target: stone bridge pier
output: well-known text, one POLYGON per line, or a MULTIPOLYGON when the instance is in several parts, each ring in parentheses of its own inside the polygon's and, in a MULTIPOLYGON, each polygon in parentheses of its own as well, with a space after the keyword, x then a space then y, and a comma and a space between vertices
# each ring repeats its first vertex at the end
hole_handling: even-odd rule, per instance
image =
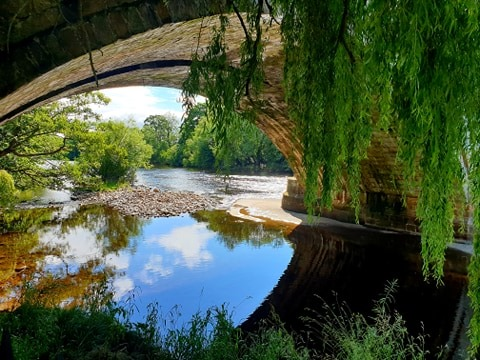
MULTIPOLYGON (((46 103, 66 96, 98 89, 134 85, 162 86, 180 88, 188 72, 192 53, 204 49, 210 40, 210 31, 217 22, 216 16, 201 18, 190 0, 170 0, 167 7, 164 0, 3 0, 0 3, 0 125, 24 112, 46 103)), ((362 163, 362 211, 360 221, 365 224, 405 231, 418 231, 415 215, 417 196, 415 192, 407 194, 405 204, 402 199, 404 185, 399 166, 395 163, 397 145, 395 135, 378 133, 373 136, 367 159, 362 163)), ((265 34, 265 76, 263 93, 257 103, 258 113, 256 124, 272 141, 287 159, 297 179, 303 178, 301 140, 293 122, 289 119, 282 86, 283 56, 279 26, 274 24, 265 34)), ((292 178, 283 199, 284 209, 304 211, 301 186, 292 178)), ((229 57, 234 61, 239 61, 239 49, 244 30, 233 16, 227 39, 229 46, 229 57)), ((322 214, 345 221, 354 221, 353 213, 349 206, 348 194, 339 194, 333 210, 322 214)), ((214 15, 218 1, 211 0, 209 10, 214 15)))

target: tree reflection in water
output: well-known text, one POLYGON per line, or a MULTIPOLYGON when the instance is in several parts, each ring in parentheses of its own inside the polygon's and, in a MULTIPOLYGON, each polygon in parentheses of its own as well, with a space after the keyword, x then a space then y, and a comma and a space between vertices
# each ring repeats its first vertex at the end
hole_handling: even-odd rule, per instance
MULTIPOLYGON (((68 207, 61 208, 42 208, 3 212, 0 217, 0 284, 1 310, 12 310, 19 306, 26 296, 37 303, 54 306, 60 304, 67 307, 80 305, 88 298, 111 277, 114 271, 113 266, 106 263, 106 254, 115 254, 129 246, 134 252, 135 247, 129 240, 140 234, 145 220, 133 217, 126 217, 107 207, 96 206, 68 207), (78 247, 72 248, 72 243, 64 240, 69 236, 75 236, 78 247)), ((111 298, 111 294, 104 293, 105 301, 111 298)))
MULTIPOLYGON (((345 301, 352 310, 369 315, 373 301, 382 292, 387 281, 398 279, 399 289, 395 305, 407 322, 407 326, 416 334, 424 327, 429 348, 434 349, 448 342, 452 351, 462 348, 469 316, 465 293, 467 257, 460 252, 447 252, 444 286, 440 287, 425 283, 422 275, 418 236, 378 231, 359 226, 350 229, 348 225, 307 226, 292 227, 266 223, 255 223, 234 218, 222 211, 201 211, 184 218, 146 220, 122 215, 110 208, 99 206, 66 206, 62 208, 48 208, 2 213, 0 220, 0 310, 14 310, 26 296, 40 304, 70 306, 85 305, 85 300, 108 301, 119 295, 119 287, 113 295, 112 281, 128 282, 135 276, 148 294, 147 300, 181 301, 179 293, 191 300, 192 287, 205 286, 199 273, 189 272, 194 268, 207 275, 216 300, 222 304, 227 296, 238 296, 233 301, 243 300, 247 292, 271 292, 264 302, 242 325, 244 329, 254 328, 258 320, 267 317, 273 307, 282 321, 295 330, 301 330, 305 309, 322 305, 317 295, 327 302, 345 301), (243 244, 256 250, 272 247, 276 252, 263 252, 256 258, 248 249, 247 258, 231 257, 232 250, 240 250, 243 244), (131 274, 122 278, 122 258, 136 254, 137 259, 129 264, 131 274), (273 274, 273 285, 260 276, 276 268, 279 273, 273 274), (291 247, 296 248, 291 259, 291 247), (175 271, 181 277, 172 277, 175 271), (293 242, 284 242, 286 237, 293 242)), ((262 297, 253 304, 254 309, 262 301, 262 297)), ((204 291, 198 290, 197 297, 204 291)))
POLYGON ((237 245, 246 243, 254 247, 260 247, 264 245, 279 246, 283 245, 285 236, 291 231, 291 226, 279 224, 271 224, 267 222, 259 223, 239 219, 227 214, 221 210, 213 211, 200 211, 190 215, 198 221, 207 223, 207 228, 215 232, 219 235, 219 239, 228 249, 233 250, 237 245))
MULTIPOLYGON (((187 271, 212 272, 209 282, 217 276, 226 276, 230 272, 241 271, 246 279, 257 265, 244 270, 231 269, 232 261, 247 267, 247 260, 224 260, 236 255, 222 255, 213 249, 227 249, 228 254, 242 245, 258 249, 267 245, 276 251, 276 271, 264 257, 263 264, 257 263, 262 272, 271 272, 276 280, 290 257, 292 244, 284 242, 287 229, 240 220, 229 215, 224 211, 201 211, 191 215, 191 220, 184 221, 177 218, 148 220, 123 215, 111 208, 100 206, 79 206, 69 205, 59 208, 43 208, 4 213, 0 221, 2 232, 0 236, 2 309, 12 310, 19 306, 25 297, 36 302, 50 306, 59 305, 71 307, 80 305, 100 288, 106 301, 111 299, 120 300, 128 292, 137 287, 146 294, 161 294, 166 288, 183 293, 185 289, 176 286, 181 283, 188 284, 185 278, 176 278, 167 284, 163 281, 177 275, 192 278, 198 275, 188 275, 187 271), (282 246, 291 249, 279 257, 278 251, 282 246), (173 268, 163 273, 158 270, 160 266, 173 268), (136 242, 141 241, 141 248, 136 242)), ((249 285, 237 284, 241 292, 256 292, 268 285, 259 283, 248 289, 253 283, 249 280, 249 285)), ((200 286, 219 286, 214 282, 200 286)), ((247 294, 243 296, 235 301, 242 302, 247 294)), ((228 300, 218 298, 219 304, 228 300)))

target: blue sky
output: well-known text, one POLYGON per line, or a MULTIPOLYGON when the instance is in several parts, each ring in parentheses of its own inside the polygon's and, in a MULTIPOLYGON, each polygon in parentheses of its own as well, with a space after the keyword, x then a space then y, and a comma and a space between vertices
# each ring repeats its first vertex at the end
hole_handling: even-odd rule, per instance
POLYGON ((183 112, 180 97, 181 91, 177 89, 157 87, 136 86, 132 87, 114 88, 100 91, 110 98, 111 102, 108 106, 96 107, 95 110, 103 115, 105 119, 112 118, 118 120, 124 120, 133 118, 138 125, 142 127, 144 119, 151 115, 164 115, 168 113, 172 114, 179 120, 182 116, 183 112))

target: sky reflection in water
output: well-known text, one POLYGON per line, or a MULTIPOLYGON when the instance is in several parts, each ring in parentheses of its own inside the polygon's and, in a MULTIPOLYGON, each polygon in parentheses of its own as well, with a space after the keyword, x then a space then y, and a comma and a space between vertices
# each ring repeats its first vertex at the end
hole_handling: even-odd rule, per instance
MULTIPOLYGON (((141 320, 148 303, 158 302, 165 313, 178 305, 184 321, 188 321, 195 312, 205 310, 210 307, 226 304, 233 313, 234 321, 239 324, 258 306, 273 288, 290 261, 293 251, 291 244, 285 241, 280 230, 267 230, 258 224, 240 223, 223 212, 203 212, 198 220, 189 215, 167 218, 159 218, 148 220, 135 220, 140 224, 130 224, 131 229, 122 229, 121 221, 114 219, 120 215, 108 211, 95 213, 83 217, 88 220, 88 226, 81 222, 72 221, 72 225, 65 227, 68 222, 46 227, 39 234, 39 246, 57 250, 39 261, 37 269, 60 274, 74 271, 87 262, 101 259, 101 263, 97 268, 109 268, 113 270, 112 282, 116 300, 133 299, 140 312, 133 315, 133 320, 141 320), (131 231, 127 244, 112 244, 118 234, 131 231)), ((62 215, 72 218, 79 215, 72 210, 62 215)))

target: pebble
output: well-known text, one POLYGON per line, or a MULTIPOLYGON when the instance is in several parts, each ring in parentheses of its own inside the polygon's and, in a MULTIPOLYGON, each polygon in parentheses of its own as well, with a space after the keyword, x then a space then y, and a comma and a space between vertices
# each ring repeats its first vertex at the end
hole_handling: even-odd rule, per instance
POLYGON ((175 216, 186 213, 192 213, 201 210, 212 208, 216 205, 216 201, 201 195, 190 192, 177 192, 161 191, 155 188, 135 187, 136 188, 123 189, 112 191, 95 193, 82 197, 81 204, 102 204, 113 208, 126 215, 138 216, 144 218, 175 216))

